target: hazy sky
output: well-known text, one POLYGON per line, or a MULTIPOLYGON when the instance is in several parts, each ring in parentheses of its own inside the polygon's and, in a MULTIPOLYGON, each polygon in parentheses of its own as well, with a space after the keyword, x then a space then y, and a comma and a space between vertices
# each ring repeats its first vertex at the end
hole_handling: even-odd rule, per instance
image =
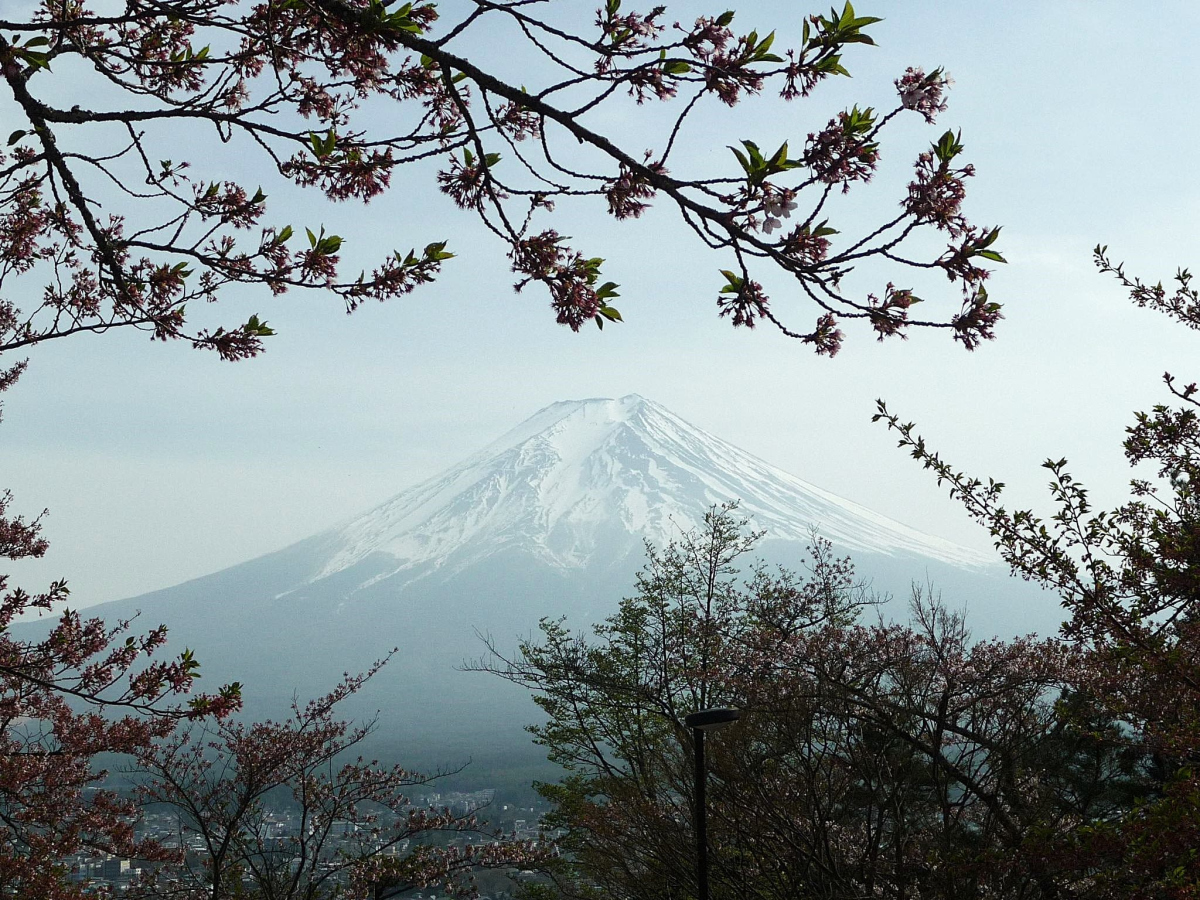
MULTIPOLYGON (((978 166, 966 210, 975 222, 1004 225, 1000 248, 1011 262, 993 276, 989 291, 1007 307, 997 340, 969 354, 939 331, 881 345, 853 326, 841 355, 830 361, 767 329, 736 331, 714 314, 725 259, 700 248, 665 210, 618 227, 596 206, 565 207, 557 227, 588 253, 607 257, 606 276, 620 282, 625 325, 575 335, 554 324, 543 293, 513 294, 502 247, 429 189, 430 171, 398 176, 392 191, 365 209, 296 199, 258 164, 213 156, 213 174, 248 170, 272 193, 272 221, 324 222, 364 258, 446 237, 458 253, 439 282, 399 302, 369 306, 347 318, 336 299, 310 294, 229 296, 224 320, 237 321, 256 311, 280 332, 261 359, 230 365, 178 345, 152 344, 139 334, 76 338, 34 349, 26 377, 5 399, 0 466, 24 513, 47 507, 48 558, 16 570, 28 587, 65 575, 80 605, 125 597, 201 575, 280 547, 354 514, 467 455, 541 407, 561 399, 641 393, 696 424, 807 480, 929 532, 980 548, 989 542, 882 428, 869 423, 876 396, 919 425, 931 443, 963 468, 1007 482, 1014 505, 1043 504, 1046 456, 1068 456, 1101 505, 1121 500, 1129 476, 1119 444, 1133 411, 1165 400, 1162 371, 1196 379, 1200 336, 1129 304, 1118 287, 1090 266, 1091 247, 1103 242, 1134 271, 1154 281, 1195 262, 1197 193, 1195 97, 1200 8, 1189 2, 1154 3, 1152 15, 1118 2, 863 2, 857 12, 887 17, 871 30, 880 47, 851 49, 846 62, 854 74, 795 104, 762 97, 730 116, 713 108, 690 129, 688 156, 713 169, 730 165, 726 145, 750 137, 771 148, 787 137, 796 144, 846 104, 892 105, 892 81, 909 65, 947 68, 956 82, 938 127, 926 128, 915 114, 883 139, 884 166, 871 188, 852 192, 848 218, 890 217, 903 191, 912 157, 947 126, 961 128, 968 160, 978 166)), ((807 5, 790 2, 743 4, 736 23, 795 36, 807 5)), ((627 135, 656 113, 649 107, 610 126, 627 135)), ((590 22, 593 3, 558 0, 561 11, 590 22)), ((796 299, 796 321, 807 328, 814 312, 796 299)), ((788 308, 790 292, 782 281, 773 292, 778 308, 788 308)), ((694 6, 671 5, 667 17, 694 18, 694 6)), ((944 287, 941 312, 951 309, 955 288, 944 287)))

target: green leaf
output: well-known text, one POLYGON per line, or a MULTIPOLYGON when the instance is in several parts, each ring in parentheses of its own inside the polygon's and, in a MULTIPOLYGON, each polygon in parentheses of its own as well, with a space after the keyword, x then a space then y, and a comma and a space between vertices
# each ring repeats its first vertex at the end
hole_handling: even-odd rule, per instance
POLYGON ((49 59, 49 54, 38 51, 30 51, 20 50, 19 53, 25 60, 37 68, 42 68, 50 72, 49 59))
POLYGON ((817 67, 821 71, 830 74, 836 74, 849 76, 849 72, 845 67, 841 65, 841 55, 831 55, 820 62, 817 67))
POLYGON ((748 151, 752 165, 757 170, 765 167, 766 161, 757 145, 753 141, 743 140, 742 144, 748 151))
POLYGON ((321 159, 331 154, 336 147, 337 135, 332 128, 324 135, 319 135, 313 131, 309 135, 309 141, 316 156, 321 159))
POLYGON ((256 314, 251 316, 244 327, 244 331, 250 334, 263 337, 267 336, 271 336, 275 334, 274 330, 269 327, 265 321, 261 321, 256 314))
POLYGON ((956 135, 953 131, 947 130, 934 146, 935 153, 940 162, 948 163, 964 149, 960 141, 961 131, 956 135))
POLYGON ((281 244, 285 243, 293 236, 293 230, 292 226, 288 225, 277 233, 275 239, 276 243, 281 244))
POLYGON ((720 293, 740 293, 743 283, 743 279, 730 270, 720 270, 727 280, 727 284, 720 289, 720 293))
POLYGON ((748 159, 743 153, 730 145, 729 149, 734 153, 740 164, 748 176, 752 174, 752 168, 748 159))
POLYGON ((27 134, 27 131, 23 130, 15 130, 8 136, 7 145, 10 146, 14 144, 27 134))
POLYGON ((720 27, 726 27, 731 24, 735 16, 735 12, 731 10, 727 10, 716 18, 716 24, 720 27))
POLYGON ((611 321, 623 321, 620 312, 614 307, 605 305, 601 307, 599 311, 602 316, 611 321))
POLYGON ((317 236, 308 228, 305 229, 311 247, 315 249, 317 245, 318 241, 317 236))

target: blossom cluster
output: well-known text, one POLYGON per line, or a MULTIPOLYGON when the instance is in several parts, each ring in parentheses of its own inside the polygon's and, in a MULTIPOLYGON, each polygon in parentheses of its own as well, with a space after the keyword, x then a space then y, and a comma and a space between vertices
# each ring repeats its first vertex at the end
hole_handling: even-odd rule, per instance
MULTIPOLYGON (((609 213, 619 220, 640 217, 649 205, 647 201, 654 197, 656 192, 650 183, 646 174, 634 171, 622 164, 619 176, 612 181, 605 184, 603 190, 608 201, 609 213)), ((647 167, 650 173, 660 175, 665 173, 665 168, 660 164, 651 164, 647 167)))
POLYGON ((797 206, 794 192, 787 190, 769 192, 763 201, 763 211, 766 217, 761 228, 765 233, 770 234, 783 225, 781 219, 789 218, 797 206))
POLYGON ((921 68, 909 67, 903 76, 894 82, 899 94, 902 106, 920 113, 928 124, 933 124, 938 114, 947 110, 947 102, 944 97, 944 89, 952 84, 952 80, 939 68, 926 75, 921 68))
POLYGON ((564 238, 553 230, 548 230, 531 237, 518 240, 510 253, 513 271, 526 277, 516 283, 515 288, 519 291, 532 281, 543 283, 549 290, 557 321, 577 331, 600 314, 604 304, 597 287, 600 259, 587 258, 563 244, 564 238))
POLYGON ((906 338, 905 329, 908 324, 908 312, 912 304, 921 301, 908 289, 899 289, 889 282, 886 286, 882 300, 874 294, 868 295, 868 304, 871 309, 871 323, 881 341, 888 337, 899 334, 902 338, 906 338))
POLYGON ((802 266, 816 266, 825 260, 829 254, 830 244, 828 237, 822 234, 823 226, 814 227, 806 224, 795 227, 785 238, 783 244, 784 252, 802 266))
POLYGON ((720 101, 731 107, 739 102, 743 93, 758 94, 763 88, 766 79, 762 72, 751 67, 756 60, 755 56, 759 46, 755 34, 737 36, 729 26, 733 17, 730 12, 715 18, 702 17, 696 20, 694 27, 683 37, 682 42, 692 53, 703 74, 706 89, 714 93, 720 101))
POLYGON ((841 185, 843 192, 848 192, 853 181, 870 181, 878 164, 879 146, 871 137, 875 122, 872 109, 860 110, 856 106, 853 110, 840 112, 822 131, 809 134, 802 159, 818 181, 832 185, 841 185))
POLYGON ((965 179, 974 175, 976 171, 971 164, 956 168, 951 166, 948 160, 938 159, 933 151, 925 151, 920 154, 915 167, 916 177, 908 186, 908 192, 903 204, 906 212, 922 223, 928 223, 957 237, 969 226, 961 211, 962 204, 966 194, 965 179))
POLYGON ((736 292, 720 294, 718 298, 719 317, 730 317, 733 325, 739 327, 754 328, 758 318, 765 317, 768 313, 769 299, 758 282, 748 279, 740 282, 736 292))

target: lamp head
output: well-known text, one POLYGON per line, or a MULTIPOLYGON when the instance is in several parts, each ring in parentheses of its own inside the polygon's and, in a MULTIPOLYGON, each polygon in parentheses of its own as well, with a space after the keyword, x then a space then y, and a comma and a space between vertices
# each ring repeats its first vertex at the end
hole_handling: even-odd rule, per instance
POLYGON ((685 726, 690 729, 707 731, 716 730, 726 726, 737 720, 740 714, 737 709, 727 708, 713 708, 695 712, 686 716, 684 720, 685 726))

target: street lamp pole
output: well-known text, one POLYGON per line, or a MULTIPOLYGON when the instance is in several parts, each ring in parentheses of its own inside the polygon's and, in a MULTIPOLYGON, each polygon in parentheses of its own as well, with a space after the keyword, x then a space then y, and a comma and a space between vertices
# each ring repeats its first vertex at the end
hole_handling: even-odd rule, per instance
POLYGON ((715 708, 695 712, 685 717, 683 724, 692 731, 694 752, 695 830, 697 846, 697 870, 698 900, 709 900, 707 823, 706 818, 706 789, 705 732, 725 727, 738 719, 739 711, 735 709, 715 708))
POLYGON ((708 871, 708 849, 706 815, 706 779, 705 752, 705 730, 693 729, 694 758, 695 808, 695 831, 697 846, 697 862, 698 900, 709 900, 708 871))

